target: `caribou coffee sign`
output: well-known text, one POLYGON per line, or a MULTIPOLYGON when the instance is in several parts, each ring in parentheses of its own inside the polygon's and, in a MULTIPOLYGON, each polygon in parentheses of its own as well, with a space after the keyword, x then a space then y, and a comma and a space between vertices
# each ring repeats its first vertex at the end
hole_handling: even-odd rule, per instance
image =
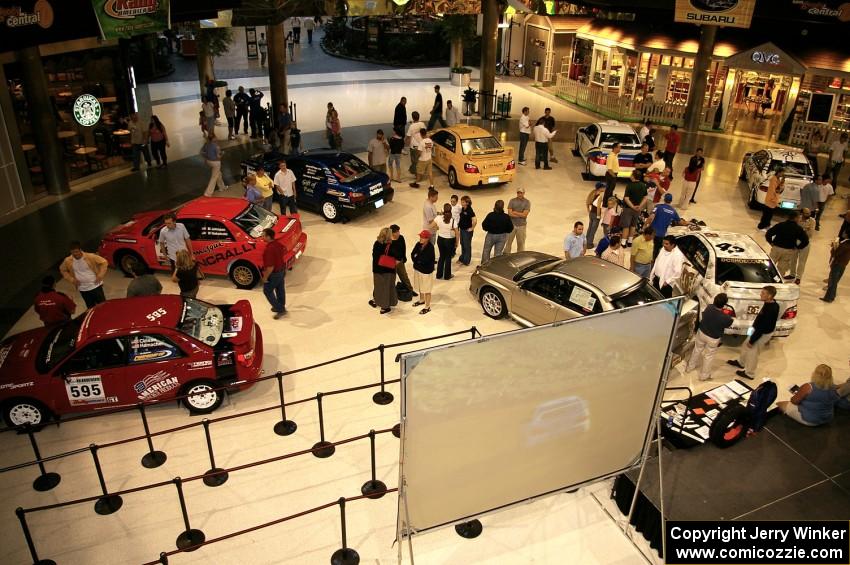
POLYGON ((749 28, 756 0, 676 0, 675 17, 676 22, 690 23, 702 25, 713 25, 729 27, 749 28))
POLYGON ((167 28, 169 23, 168 0, 92 0, 92 4, 100 26, 102 36, 106 39, 128 38, 135 35, 144 34, 159 31, 167 28))
POLYGON ((46 0, 37 0, 32 7, 31 11, 27 11, 24 7, 20 5, 5 7, 0 7, 0 16, 4 25, 9 28, 18 28, 36 25, 44 29, 50 28, 54 21, 54 12, 50 3, 46 0))

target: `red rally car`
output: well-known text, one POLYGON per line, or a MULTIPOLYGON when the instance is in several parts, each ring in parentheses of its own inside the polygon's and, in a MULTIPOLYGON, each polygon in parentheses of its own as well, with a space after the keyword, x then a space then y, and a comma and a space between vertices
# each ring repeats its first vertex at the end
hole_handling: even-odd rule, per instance
MULTIPOLYGON (((303 233, 299 215, 280 216, 238 198, 218 198, 202 197, 191 201, 175 210, 177 221, 185 226, 192 242, 195 259, 207 274, 227 275, 238 288, 251 289, 259 282, 265 243, 261 235, 264 229, 273 227, 286 250, 286 264, 288 269, 306 250, 307 235, 303 233)), ((142 264, 150 269, 170 270, 169 258, 161 255, 157 239, 163 225, 163 216, 168 210, 160 210, 137 214, 129 221, 114 228, 105 235, 98 252, 111 266, 120 268, 124 273, 131 276, 135 265, 142 264)))
POLYGON ((249 387, 261 373, 263 346, 261 330, 254 322, 250 302, 241 300, 232 305, 215 305, 177 295, 159 295, 111 300, 96 306, 83 315, 63 325, 26 331, 0 342, 0 406, 7 425, 41 424, 52 416, 130 405, 140 402, 159 402, 190 393, 201 393, 182 400, 192 413, 210 413, 223 402, 223 393, 212 389, 223 386, 235 391, 249 387))

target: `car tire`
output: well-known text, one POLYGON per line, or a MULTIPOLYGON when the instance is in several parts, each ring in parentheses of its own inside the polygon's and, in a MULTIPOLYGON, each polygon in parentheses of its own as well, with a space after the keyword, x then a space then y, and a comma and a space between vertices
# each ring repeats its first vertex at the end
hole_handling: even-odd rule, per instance
POLYGON ((457 173, 453 167, 449 167, 447 174, 448 180, 450 187, 455 189, 460 188, 457 177, 457 173))
POLYGON ((238 261, 230 268, 229 277, 236 287, 240 289, 249 290, 256 286, 260 279, 260 274, 257 267, 245 261, 238 261))
POLYGON ((136 252, 129 250, 122 250, 116 253, 115 260, 116 265, 127 277, 134 277, 135 275, 133 268, 136 265, 143 265, 147 271, 148 267, 143 258, 136 252))
POLYGON ((735 444, 746 436, 747 431, 750 419, 750 415, 749 411, 746 407, 736 403, 733 403, 721 410, 714 420, 709 431, 709 437, 710 441, 720 448, 728 448, 735 444))
POLYGON ((221 406, 224 398, 224 393, 220 390, 215 390, 218 386, 213 380, 204 379, 191 382, 184 386, 180 395, 189 395, 195 393, 200 393, 196 396, 188 396, 181 400, 185 407, 193 414, 207 414, 211 413, 221 406))
POLYGON ((341 217, 341 210, 337 204, 329 200, 325 200, 321 205, 320 209, 322 215, 326 221, 333 223, 340 221, 341 217))
POLYGON ((3 405, 3 419, 7 426, 14 427, 29 424, 35 429, 40 429, 52 417, 49 411, 41 402, 28 398, 20 398, 10 400, 3 405))
POLYGON ((485 315, 491 318, 496 319, 504 318, 507 313, 507 307, 504 299, 499 291, 491 287, 485 287, 480 291, 479 300, 485 315))

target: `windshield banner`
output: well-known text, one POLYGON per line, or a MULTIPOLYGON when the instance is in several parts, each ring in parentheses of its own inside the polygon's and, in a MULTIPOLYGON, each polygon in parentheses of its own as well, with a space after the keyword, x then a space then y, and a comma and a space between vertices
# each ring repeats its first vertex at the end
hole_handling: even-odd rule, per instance
POLYGON ((165 0, 91 0, 100 28, 101 34, 104 39, 112 39, 129 38, 133 36, 164 30, 169 27, 169 2, 165 0))

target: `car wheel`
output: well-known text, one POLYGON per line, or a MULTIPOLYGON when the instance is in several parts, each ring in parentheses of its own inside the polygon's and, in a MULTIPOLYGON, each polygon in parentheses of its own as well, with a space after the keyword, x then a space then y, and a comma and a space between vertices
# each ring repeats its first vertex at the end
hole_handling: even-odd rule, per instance
POLYGON ((508 311, 504 300, 501 294, 496 290, 491 287, 486 287, 481 291, 480 298, 480 302, 485 315, 494 319, 499 319, 504 317, 508 311))
POLYGON ((183 395, 190 395, 183 399, 183 403, 193 414, 208 414, 216 410, 223 403, 224 393, 220 390, 214 390, 217 388, 216 383, 210 380, 199 380, 191 382, 185 386, 182 392, 183 395))
POLYGON ((119 268, 126 276, 133 277, 135 273, 135 269, 140 266, 144 267, 147 271, 148 267, 140 255, 133 251, 125 250, 119 252, 115 261, 119 268))
POLYGON ((8 402, 5 406, 3 412, 3 418, 8 427, 28 425, 39 427, 49 420, 49 411, 39 402, 31 399, 23 398, 8 402))
POLYGON ((260 278, 260 274, 257 268, 253 265, 244 261, 239 261, 232 266, 229 275, 230 280, 234 283, 237 288, 246 290, 251 289, 256 285, 260 278))
POLYGON ((450 167, 447 172, 448 180, 450 187, 455 188, 459 188, 456 171, 453 167, 450 167))
POLYGON ((331 201, 327 200, 322 203, 321 208, 321 213, 325 220, 329 222, 336 222, 340 220, 340 210, 338 205, 331 201))

